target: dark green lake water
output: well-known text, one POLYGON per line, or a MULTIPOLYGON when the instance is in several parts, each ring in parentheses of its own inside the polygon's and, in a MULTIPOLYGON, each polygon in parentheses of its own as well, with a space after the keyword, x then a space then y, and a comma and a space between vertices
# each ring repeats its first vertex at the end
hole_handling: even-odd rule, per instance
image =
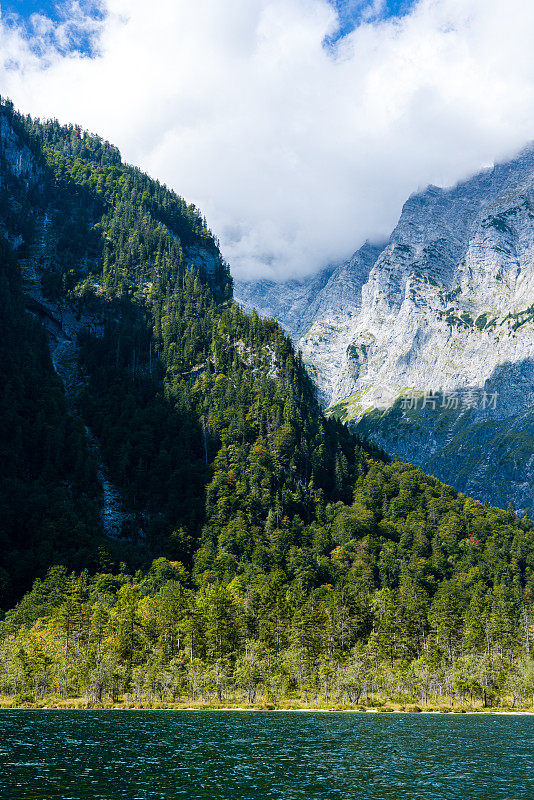
POLYGON ((485 800, 534 798, 534 717, 310 713, 195 712, 102 712, 22 711, 0 711, 0 797, 4 800, 39 799, 90 800, 170 800, 174 798, 241 800, 272 798, 277 800, 346 799, 445 800, 449 798, 485 800))

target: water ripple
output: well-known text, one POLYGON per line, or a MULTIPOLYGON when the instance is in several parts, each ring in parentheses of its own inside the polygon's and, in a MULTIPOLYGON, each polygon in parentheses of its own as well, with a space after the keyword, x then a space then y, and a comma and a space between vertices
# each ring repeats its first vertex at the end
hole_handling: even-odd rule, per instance
POLYGON ((314 714, 229 712, 115 712, 15 711, 0 711, 0 799, 5 800, 168 800, 183 798, 190 800, 314 800, 388 800, 471 800, 531 800, 534 796, 533 717, 314 714))

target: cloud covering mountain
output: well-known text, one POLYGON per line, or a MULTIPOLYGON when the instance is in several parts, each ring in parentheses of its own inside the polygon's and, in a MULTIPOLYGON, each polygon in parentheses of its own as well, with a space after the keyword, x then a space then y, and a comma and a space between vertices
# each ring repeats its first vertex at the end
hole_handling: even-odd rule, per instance
POLYGON ((534 153, 533 144, 514 159, 483 172, 447 191, 432 186, 408 199, 389 241, 381 248, 364 245, 347 262, 310 279, 275 283, 264 280, 235 283, 235 294, 242 304, 278 319, 295 340, 330 412, 346 421, 393 456, 412 463, 476 498, 530 513, 534 507, 534 153))
POLYGON ((79 123, 117 142, 128 159, 180 191, 204 210, 236 275, 281 278, 306 275, 349 256, 365 239, 381 240, 394 226, 406 195, 427 184, 447 185, 517 151, 534 133, 534 51, 531 46, 534 6, 521 0, 421 0, 401 17, 385 17, 383 3, 368 4, 357 18, 358 25, 340 38, 335 33, 344 27, 335 6, 325 0, 157 0, 106 0, 96 16, 85 4, 73 3, 62 22, 34 17, 32 35, 4 12, 0 18, 0 91, 26 111, 79 123))

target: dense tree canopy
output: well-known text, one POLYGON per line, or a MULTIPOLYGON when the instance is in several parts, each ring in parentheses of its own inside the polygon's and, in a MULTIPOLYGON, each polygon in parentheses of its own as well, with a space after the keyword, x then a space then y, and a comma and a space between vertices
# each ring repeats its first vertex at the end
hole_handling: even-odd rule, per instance
POLYGON ((94 462, 88 449, 82 425, 68 410, 60 381, 52 368, 46 335, 40 324, 25 313, 18 269, 8 245, 0 238, 0 445, 0 597, 5 605, 17 599, 37 574, 44 572, 50 564, 60 561, 80 568, 98 565, 97 553, 101 538, 97 499, 99 492, 94 462))
POLYGON ((123 162, 116 148, 78 128, 20 117, 4 102, 0 117, 16 139, 0 135, 1 308, 0 368, 3 380, 0 583, 5 607, 18 599, 36 575, 40 578, 2 624, 0 655, 5 692, 36 698, 51 691, 63 694, 175 696, 240 690, 252 701, 258 692, 302 696, 313 691, 353 698, 378 690, 413 697, 432 690, 483 699, 527 695, 531 643, 534 537, 531 521, 473 501, 410 466, 396 462, 354 437, 344 424, 324 417, 300 356, 275 321, 245 314, 232 300, 232 278, 200 213, 166 188, 123 162), (22 310, 35 302, 36 284, 54 312, 52 338, 61 336, 63 314, 77 321, 75 388, 65 391, 53 369, 42 325, 22 310), (100 520, 102 497, 95 451, 87 444, 86 429, 96 436, 103 463, 126 508, 121 541, 107 539, 100 520), (13 165, 13 140, 31 169, 21 171, 13 165), (23 285, 20 273, 36 277, 23 285))

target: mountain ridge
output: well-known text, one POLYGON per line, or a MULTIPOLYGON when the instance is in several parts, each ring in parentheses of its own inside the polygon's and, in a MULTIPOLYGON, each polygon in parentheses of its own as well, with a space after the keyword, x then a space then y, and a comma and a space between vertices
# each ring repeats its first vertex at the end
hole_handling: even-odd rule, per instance
MULTIPOLYGON (((294 329, 284 304, 283 284, 277 288, 278 308, 267 309, 292 333, 312 376, 318 383, 324 405, 398 458, 409 460, 475 497, 506 506, 510 502, 522 512, 534 505, 534 477, 530 456, 518 452, 529 447, 532 421, 529 410, 534 401, 534 334, 532 307, 534 300, 534 239, 532 226, 534 197, 534 148, 530 144, 516 157, 449 188, 430 187, 409 197, 387 245, 363 273, 350 269, 360 252, 334 270, 320 292, 321 306, 304 332, 294 329), (443 393, 456 393, 457 413, 428 415, 429 405, 422 410, 425 393, 441 392, 438 407, 442 407, 443 393), (499 397, 496 407, 463 408, 467 393, 476 392, 481 404, 485 394, 499 397), (343 308, 343 291, 336 288, 336 275, 348 274, 348 293, 354 303, 350 311, 343 308), (398 428, 398 412, 412 394, 423 412, 402 416, 404 425, 398 428), (476 439, 476 431, 482 424, 492 427, 492 435, 476 439), (457 452, 451 461, 450 441, 456 441, 457 452), (462 448, 470 451, 469 459, 457 458, 462 448), (505 485, 499 480, 499 469, 507 476, 505 485)), ((263 311, 261 294, 255 295, 254 286, 236 284, 236 296, 263 311)), ((311 279, 310 301, 315 304, 317 293, 311 279)))
MULTIPOLYGON (((152 555, 167 555, 199 570, 230 572, 249 556, 248 547, 263 552, 264 527, 271 518, 309 524, 325 503, 350 500, 354 470, 366 453, 380 454, 377 448, 363 446, 342 424, 322 416, 311 381, 278 324, 247 316, 232 302, 232 278, 203 216, 179 196, 122 161, 117 148, 75 126, 62 126, 55 121, 40 122, 18 115, 8 101, 0 105, 0 176, 1 182, 0 237, 11 254, 13 275, 19 275, 18 316, 34 318, 42 346, 48 335, 53 357, 42 359, 49 383, 59 390, 52 364, 63 381, 63 395, 53 427, 74 424, 80 437, 78 459, 82 476, 85 459, 93 470, 91 506, 93 531, 73 525, 71 540, 55 517, 62 509, 50 510, 58 534, 54 540, 43 517, 28 534, 28 552, 42 539, 44 551, 35 564, 28 553, 18 553, 13 493, 6 492, 1 566, 5 573, 5 598, 16 597, 52 561, 95 569, 100 562, 140 564, 152 555), (232 537, 246 522, 251 534, 237 546, 232 537), (27 565, 22 579, 12 567, 15 560, 27 565), (47 563, 46 544, 50 538, 57 542, 47 563), (228 539, 228 549, 219 553, 220 537, 228 539), (105 528, 112 511, 118 522, 105 528)), ((81 491, 64 475, 49 470, 37 475, 31 491, 72 495, 81 491)), ((291 542, 301 534, 298 523, 285 537, 280 557, 285 559, 291 542)), ((22 416, 19 424, 30 431, 33 421, 22 416)), ((38 392, 29 374, 28 393, 38 392)), ((46 448, 37 436, 35 451, 46 448)))
MULTIPOLYGON (((0 378, 0 609, 0 706, 92 704, 167 701, 242 695, 251 705, 258 692, 270 706, 276 697, 308 703, 311 693, 351 705, 364 697, 366 703, 448 696, 450 704, 525 704, 530 700, 534 530, 530 519, 478 502, 409 464, 397 462, 321 410, 315 386, 289 338, 274 320, 246 313, 233 301, 231 276, 202 215, 181 198, 123 161, 115 147, 75 126, 31 120, 4 103, 0 107, 0 378)), ((365 277, 376 255, 370 246, 345 269, 322 277, 322 289, 334 285, 338 293, 352 292, 336 310, 349 317, 365 299, 365 277)), ((307 302, 302 286, 294 285, 295 311, 307 302)), ((362 348, 350 358, 364 361, 362 348)), ((315 308, 325 310, 325 294, 315 308)))

